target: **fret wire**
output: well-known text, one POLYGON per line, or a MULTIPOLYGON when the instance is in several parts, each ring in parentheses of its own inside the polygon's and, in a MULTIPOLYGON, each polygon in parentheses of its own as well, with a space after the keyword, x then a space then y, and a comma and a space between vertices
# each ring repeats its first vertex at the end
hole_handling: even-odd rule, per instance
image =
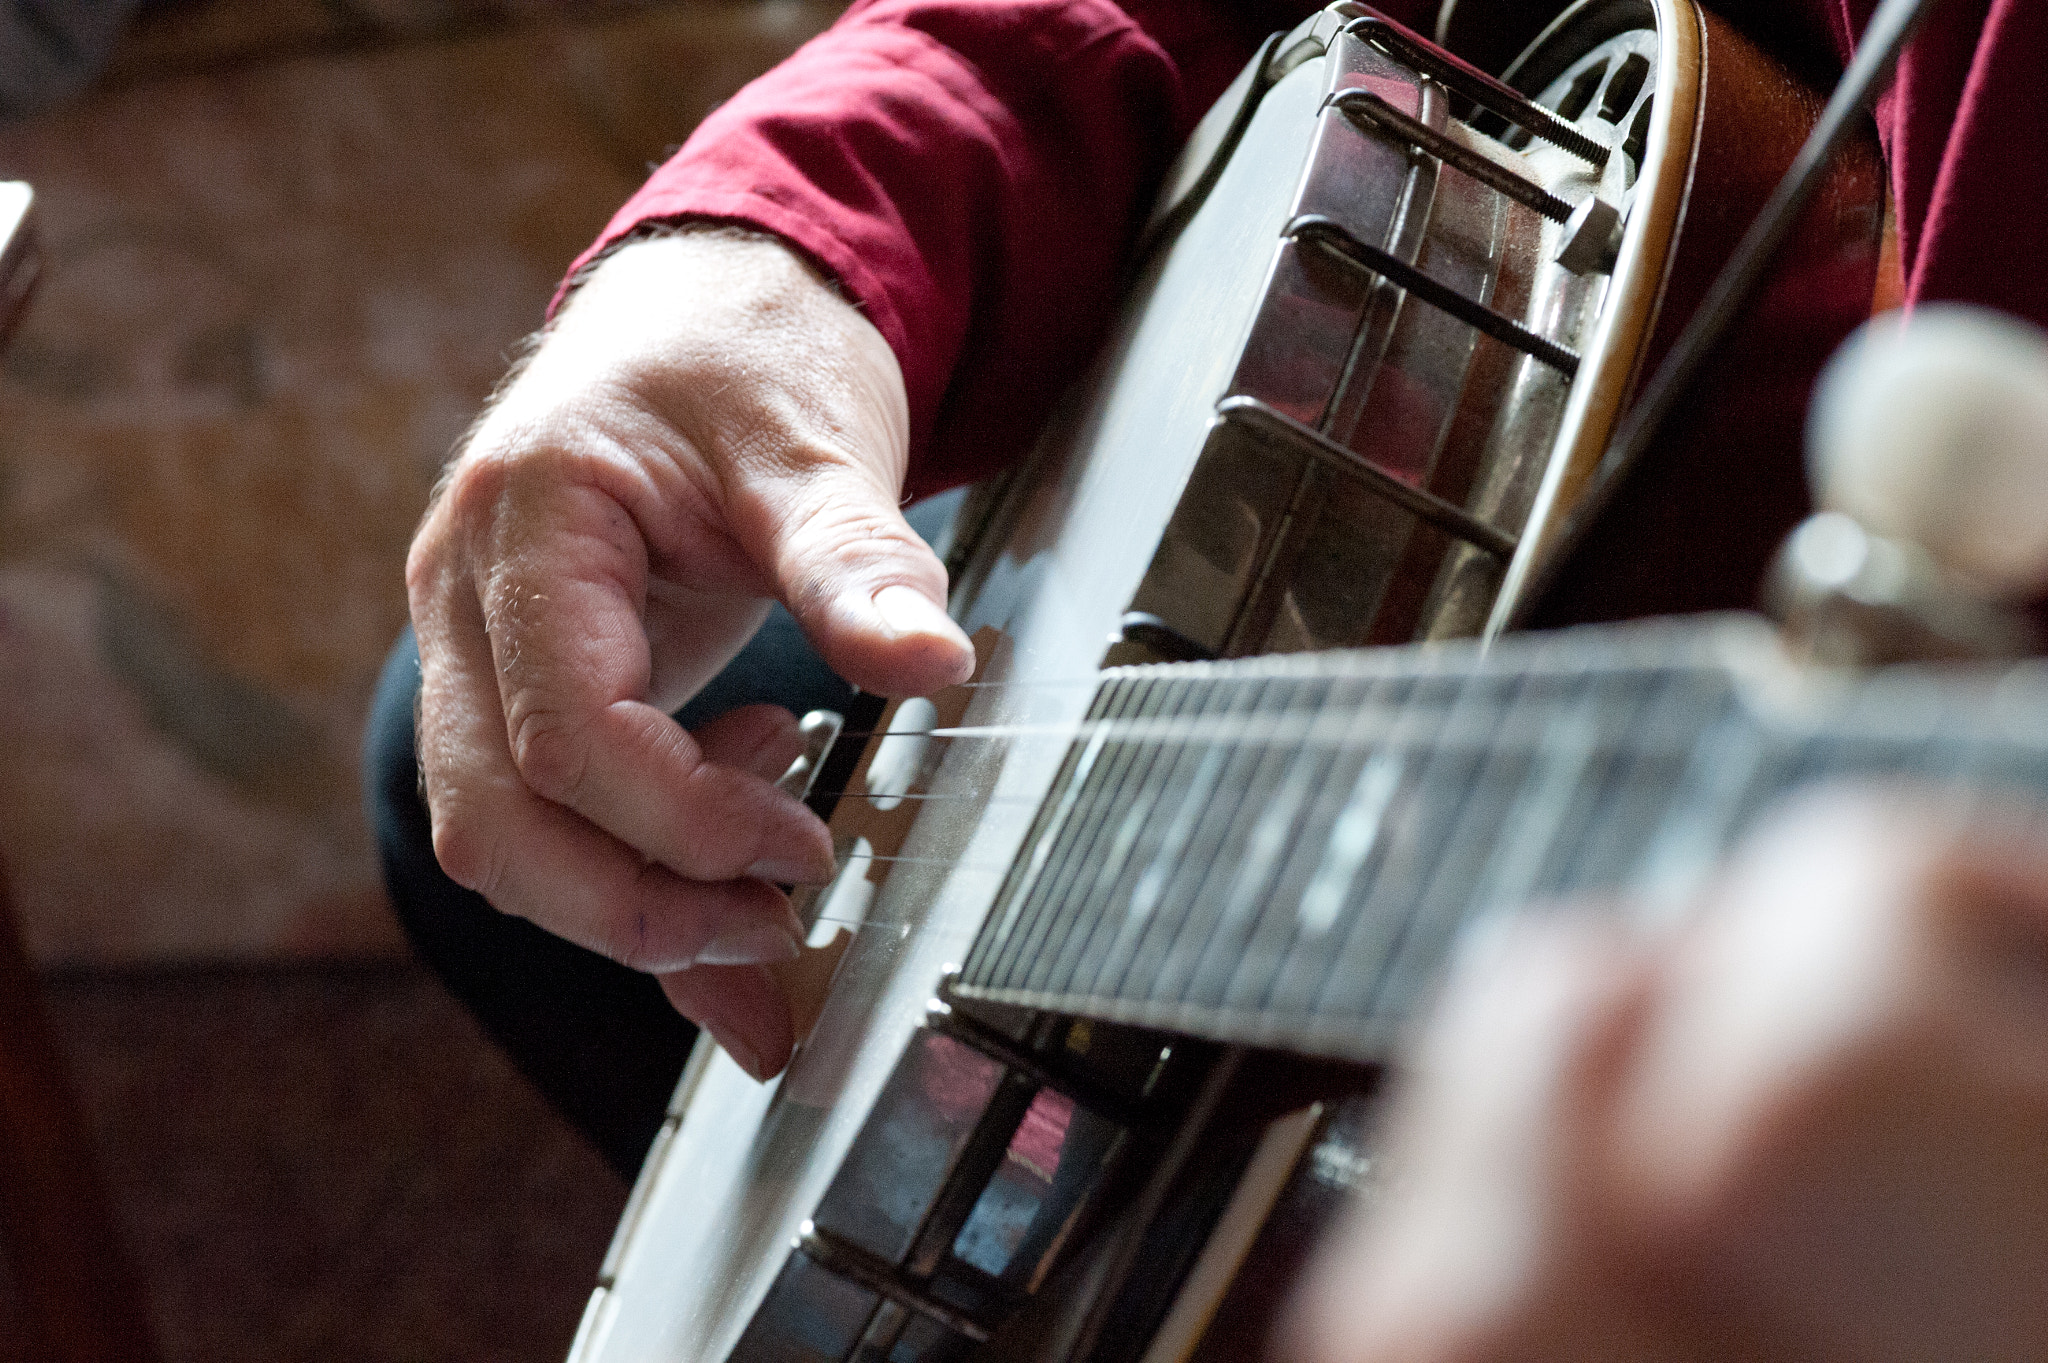
MULTIPOLYGON (((1166 704, 1175 695, 1186 693, 1202 698, 1205 704, 1212 707, 1224 704, 1243 687, 1241 679, 1212 675, 1198 664, 1188 675, 1185 682, 1174 682, 1161 689, 1156 681, 1146 687, 1147 700, 1166 704)), ((1009 987, 1018 988, 1023 986, 1030 972, 1038 970, 1040 963, 1026 958, 1023 966, 1012 964, 1004 979, 1009 987)), ((1146 708, 1156 711, 1157 706, 1148 704, 1146 708)), ((1142 746, 1164 746, 1148 743, 1142 746)))
MULTIPOLYGON (((1146 931, 1152 926, 1151 914, 1135 911, 1138 889, 1152 872, 1168 839, 1173 835, 1179 808, 1168 809, 1168 797, 1184 782, 1193 782, 1205 758, 1191 743, 1160 743, 1146 775, 1151 794, 1122 865, 1097 902, 1100 927, 1091 935, 1089 951, 1077 965, 1070 987, 1076 995, 1093 996, 1105 992, 1137 953, 1146 931), (1108 935, 1099 952, 1093 944, 1108 935)), ((1205 695, 1197 688, 1186 688, 1167 694, 1163 705, 1171 712, 1209 713, 1226 697, 1218 690, 1205 695)))
POLYGON ((1020 887, 1015 905, 1006 911, 1012 923, 1005 934, 1007 945, 995 964, 1006 974, 1014 974, 1018 960, 1030 961, 1032 948, 1040 926, 1047 890, 1046 867, 1070 824, 1072 809, 1082 795, 1090 769, 1107 745, 1106 729, 1094 722, 1118 716, 1131 692, 1143 685, 1127 677, 1107 678, 1090 703, 1086 715, 1093 733, 1088 742, 1096 753, 1092 759, 1077 751, 1064 761, 1044 797, 1045 808, 1057 810, 1058 825, 1034 836, 1030 853, 1033 867, 1028 883, 1020 887))
POLYGON ((1086 726, 1091 731, 1090 745, 1100 742, 1091 760, 1071 759, 1063 764, 1043 798, 1047 808, 1061 809, 1057 827, 1032 843, 1034 873, 1011 912, 1014 918, 998 968, 1007 975, 1015 973, 1017 961, 1030 961, 1041 929, 1049 887, 1057 871, 1068 829, 1073 826, 1073 815, 1085 793, 1088 776, 1111 741, 1104 720, 1113 724, 1132 688, 1129 678, 1106 678, 1088 708, 1086 726))
POLYGON ((1221 896, 1213 924, 1183 995, 1189 1003, 1212 1007, 1222 1004, 1237 976, 1249 965, 1268 916, 1291 898, 1286 889, 1291 871, 1319 820, 1317 804, 1337 755, 1315 739, 1326 732, 1346 728, 1345 698, 1357 689, 1332 678, 1311 696, 1316 719, 1301 745, 1288 754, 1272 786, 1273 793, 1248 819, 1237 866, 1221 896))
POLYGON ((1492 902, 1523 901, 1540 881, 1543 865, 1570 812, 1570 799, 1576 795, 1598 748, 1599 705, 1612 679, 1596 674, 1588 678, 1575 699, 1567 703, 1563 718, 1549 727, 1543 747, 1537 753, 1510 823, 1514 834, 1499 846, 1475 892, 1492 902))
MULTIPOLYGON (((1332 743, 1323 758, 1322 777, 1308 805, 1309 815, 1297 838, 1295 848, 1247 946, 1244 957, 1225 986, 1219 1003, 1224 1007, 1246 1012, 1263 1005, 1300 931, 1309 890, 1317 884, 1336 826, 1347 814, 1364 770, 1375 758, 1368 754, 1352 762, 1352 751, 1332 743)), ((1332 718, 1349 729, 1355 722, 1358 704, 1391 685, 1385 678, 1345 679, 1355 694, 1331 699, 1332 718)), ((1376 818, 1369 810, 1360 815, 1369 830, 1376 818)))
POLYGON ((1490 676, 1460 676, 1434 668, 1416 676, 1401 698, 1404 721, 1391 727, 1384 750, 1395 763, 1394 787, 1374 828, 1372 841, 1344 878, 1348 887, 1338 919, 1330 930, 1313 934, 1299 933, 1276 987, 1275 1004, 1284 1011, 1310 1012, 1335 979, 1364 968, 1362 964, 1383 942, 1392 922, 1371 912, 1375 890, 1402 876, 1402 862, 1416 850, 1411 841, 1429 820, 1444 786, 1433 779, 1448 760, 1442 748, 1430 741, 1461 722, 1462 711, 1494 683, 1490 676))
MULTIPOLYGON (((1216 776, 1192 806, 1192 827, 1182 851, 1167 867, 1152 928, 1141 943, 1134 967, 1135 980, 1119 991, 1125 999, 1158 1001, 1171 992, 1169 971, 1182 965, 1192 921, 1201 916, 1205 887, 1217 876, 1230 829, 1252 791, 1254 778, 1276 746, 1221 748, 1223 759, 1216 776)), ((1274 705, 1284 708, 1293 688, 1285 678, 1270 678, 1247 700, 1248 711, 1262 717, 1272 713, 1274 705)))
POLYGON ((1636 851, 1654 839, 1655 831, 1674 802, 1682 763, 1672 760, 1668 751, 1681 740, 1697 741, 1697 716, 1708 709, 1713 679, 1688 666, 1658 669, 1652 677, 1637 728, 1646 741, 1627 743, 1625 760, 1618 762, 1601 805, 1588 816, 1593 828, 1574 858, 1563 868, 1562 879, 1575 893, 1619 891, 1636 851))
MULTIPOLYGON (((1328 832, 1356 776, 1355 768, 1328 743, 1304 742, 1286 776, 1287 784, 1298 792, 1292 810, 1278 808, 1268 817, 1286 819, 1285 842, 1266 873, 1255 876, 1249 868, 1233 886, 1226 916, 1241 915, 1227 943, 1220 938, 1199 972, 1191 996, 1206 1005, 1232 1007, 1251 977, 1264 982, 1293 934, 1286 926, 1298 918, 1301 895, 1319 863, 1328 832)), ((1322 699, 1318 722, 1323 730, 1344 730, 1367 688, 1355 679, 1337 677, 1322 699)))
MULTIPOLYGON (((1272 760, 1287 749, 1276 744, 1231 753, 1216 788, 1199 814, 1191 846, 1201 851, 1198 857, 1182 858, 1164 896, 1172 926, 1159 935, 1141 996, 1156 1002, 1175 1000, 1206 939, 1207 926, 1214 920, 1213 895, 1219 882, 1228 878, 1242 813, 1264 794, 1272 760)), ((1291 716, 1302 687, 1278 681, 1264 689, 1255 708, 1262 718, 1291 716)))
MULTIPOLYGON (((1094 862, 1092 875, 1085 887, 1079 887, 1067 907, 1070 923, 1048 977, 1053 986, 1072 991, 1085 962, 1115 934, 1106 906, 1114 886, 1121 879, 1157 803, 1158 793, 1151 777, 1165 758, 1164 744, 1133 744, 1116 773, 1117 783, 1100 830, 1108 845, 1094 862)), ((1148 687, 1142 708, 1147 717, 1174 710, 1191 684, 1177 681, 1171 685, 1148 687)))
MULTIPOLYGON (((1014 960, 1023 963, 1022 978, 1032 989, 1042 986, 1044 974, 1057 950, 1050 942, 1064 927, 1062 911, 1072 877, 1084 870, 1100 828, 1099 810, 1109 796, 1105 780, 1109 767, 1128 762, 1129 745, 1120 743, 1106 749, 1086 776, 1075 802, 1075 814, 1063 832, 1064 853, 1040 880, 1019 935, 1020 944, 1014 960)), ((1119 681, 1117 694, 1105 710, 1105 717, 1118 718, 1141 706, 1149 683, 1130 677, 1119 681)))
MULTIPOLYGON (((1205 962, 1243 936, 1239 930, 1249 925, 1231 920, 1233 899, 1263 886, 1270 879, 1272 864, 1293 830, 1278 828, 1281 844, 1260 868, 1255 840, 1269 819, 1286 816, 1285 802, 1279 799, 1289 772, 1297 768, 1305 743, 1291 748, 1276 746, 1261 749, 1245 777, 1241 795, 1216 834, 1211 868, 1187 903, 1181 930, 1166 956, 1152 990, 1154 997, 1173 997, 1185 1003, 1193 999, 1205 962), (1242 891, 1239 887, 1246 876, 1256 876, 1260 885, 1242 891)), ((1330 689, 1329 678, 1305 678, 1279 699, 1284 714, 1316 718, 1330 689)))
MULTIPOLYGON (((971 977, 986 967, 994 967, 1007 953, 1013 928, 1036 881, 1036 868, 1030 863, 1038 854, 1038 848, 1055 833, 1061 810, 1057 799, 1048 797, 1041 805, 1026 831, 1025 837, 972 945, 964 971, 971 977)), ((1070 745, 1059 766, 1051 790, 1058 791, 1086 758, 1086 750, 1070 745)), ((1090 701, 1088 716, 1096 715, 1104 703, 1104 693, 1100 690, 1090 701)))
POLYGON ((1345 926, 1346 910, 1356 900, 1361 879, 1386 852, 1390 813, 1398 816, 1402 794, 1412 786, 1418 770, 1406 732, 1424 732, 1431 706, 1416 699, 1433 695, 1435 677, 1388 678, 1373 698, 1403 713, 1405 724, 1389 728, 1385 746, 1356 745, 1363 756, 1355 769, 1350 764, 1351 749, 1340 749, 1352 778, 1344 801, 1326 834, 1301 900, 1285 907, 1285 941, 1278 968, 1268 986, 1268 1010, 1306 1012, 1337 963, 1350 930, 1345 926), (1312 898, 1333 904, 1327 925, 1306 926, 1304 916, 1312 898))
MULTIPOLYGON (((1561 720, 1551 727, 1552 741, 1533 758, 1504 824, 1517 831, 1481 864, 1478 874, 1450 895, 1427 895, 1373 1005, 1374 1014, 1406 1020, 1417 1012, 1439 980, 1457 938, 1476 918, 1518 911, 1541 895, 1550 878, 1545 869, 1569 854, 1575 830, 1583 828, 1586 806, 1599 789, 1602 769, 1615 746, 1602 737, 1631 733, 1642 696, 1639 673, 1614 669, 1598 659, 1575 694, 1566 699, 1561 720)), ((1483 830, 1467 829, 1451 836, 1475 837, 1483 830)))
POLYGON ((1461 906, 1511 824, 1514 796, 1536 767, 1543 744, 1526 745, 1519 734, 1532 727, 1547 736, 1553 733, 1559 687, 1574 684, 1549 677, 1533 684, 1494 678, 1475 706, 1468 701, 1464 722, 1471 725, 1475 708, 1491 751, 1474 758, 1458 751, 1430 774, 1435 784, 1455 783, 1431 802, 1432 822, 1414 838, 1420 855, 1404 863, 1400 879, 1382 878, 1366 890, 1354 912, 1381 921, 1369 955, 1352 955, 1349 969, 1334 973, 1317 1000, 1317 1009, 1363 1020, 1383 1011, 1379 1002, 1397 972, 1431 896, 1455 895, 1461 906))
POLYGON ((1614 803, 1628 797, 1627 780, 1635 772, 1639 755, 1634 736, 1650 731, 1650 722, 1668 676, 1663 670, 1630 668, 1622 681, 1627 697, 1627 718, 1623 726, 1600 716, 1604 736, 1584 766, 1574 807, 1561 824, 1533 886, 1534 897, 1544 900, 1585 893, 1590 887, 1579 880, 1591 856, 1597 853, 1609 828, 1623 816, 1614 803))
POLYGON ((1451 789, 1432 798, 1432 823, 1414 838, 1419 855, 1403 862, 1401 879, 1369 886, 1356 912, 1384 919, 1378 949, 1346 980, 1331 979, 1318 1006, 1329 1007, 1338 990, 1345 989, 1344 1015, 1361 1019, 1373 1015, 1390 976, 1395 973, 1433 897, 1442 898, 1446 889, 1463 890, 1513 827, 1495 808, 1502 792, 1511 787, 1502 772, 1519 784, 1553 731, 1558 688, 1575 685, 1571 680, 1546 679, 1533 686, 1506 684, 1498 678, 1461 710, 1460 724, 1482 741, 1455 745, 1431 774, 1434 783, 1451 789), (1543 736, 1533 745, 1523 738, 1525 730, 1543 736))
POLYGON ((1594 852, 1609 821, 1611 802, 1627 793, 1618 789, 1639 758, 1641 738, 1654 732, 1654 708, 1669 677, 1668 670, 1631 663, 1607 672, 1604 684, 1613 699, 1592 714, 1599 735, 1582 768, 1571 805, 1559 821, 1537 871, 1522 898, 1546 901, 1589 889, 1577 877, 1587 856, 1594 852))
POLYGON ((1645 844, 1624 884, 1629 895, 1654 917, 1665 918, 1682 911, 1728 843, 1730 831, 1759 783, 1768 784, 1767 769, 1777 763, 1767 736, 1732 690, 1724 691, 1715 712, 1702 720, 1692 759, 1683 764, 1671 808, 1650 842, 1645 844))
POLYGON ((1728 709, 1733 683, 1726 668, 1686 656, 1686 650, 1660 647, 1648 639, 1619 641, 1636 665, 1657 670, 1661 679, 1630 746, 1629 772, 1616 796, 1616 808, 1567 874, 1576 889, 1627 892, 1644 849, 1656 843, 1674 818, 1680 817, 1687 798, 1685 779, 1713 722, 1728 709))
MULTIPOLYGON (((1150 861, 1135 881, 1124 911, 1131 930, 1127 937, 1120 933, 1118 946, 1125 949, 1104 962, 1093 992, 1129 998, 1132 975, 1149 978, 1149 967, 1161 949, 1158 938, 1170 931, 1171 910, 1160 912, 1166 886, 1172 877, 1171 867, 1184 855, 1209 795, 1220 778, 1229 753, 1216 743, 1187 743, 1169 773, 1169 791, 1177 791, 1180 797, 1153 847, 1150 861), (1178 779, 1182 770, 1188 774, 1184 785, 1178 779)), ((1221 697, 1225 714, 1236 716, 1255 704, 1265 679, 1221 697)))

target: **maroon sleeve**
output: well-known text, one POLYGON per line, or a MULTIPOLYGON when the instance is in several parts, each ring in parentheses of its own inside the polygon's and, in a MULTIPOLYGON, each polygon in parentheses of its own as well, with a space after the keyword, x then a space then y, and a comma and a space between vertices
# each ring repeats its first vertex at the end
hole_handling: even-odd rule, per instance
MULTIPOLYGON (((593 251, 640 223, 685 216, 738 220, 779 234, 818 261, 867 312, 899 357, 911 401, 914 493, 932 491, 997 467, 1026 447, 1048 406, 1088 357, 1111 315, 1119 269, 1149 192, 1174 147, 1267 33, 1318 7, 1310 0, 859 0, 837 25, 718 110, 621 210, 593 251)), ((1892 166, 1910 297, 1984 301, 2048 324, 2048 274, 2013 269, 2048 197, 2048 8, 2034 0, 1949 0, 1937 6, 1878 114, 1892 166)), ((1802 0, 1792 8, 1803 31, 1845 56, 1876 0, 1802 0)), ((1406 0, 1385 7, 1411 26, 1426 27, 1433 0, 1406 0)))
MULTIPOLYGON (((1931 0, 1920 30, 1902 55, 1895 81, 1875 110, 1890 172, 1907 303, 1952 299, 1995 307, 2048 327, 2048 274, 2028 266, 2048 197, 2048 5, 2030 0, 1931 0)), ((1802 0, 1772 16, 1795 37, 1824 32, 1837 60, 1846 63, 1878 0, 1802 0)), ((1719 0, 1741 17, 1759 16, 1772 8, 1755 0, 1719 0)))
MULTIPOLYGON (((2048 208, 2048 6, 2037 0, 1946 0, 1936 5, 1903 59, 1895 87, 1878 109, 1890 156, 1908 303, 1953 299, 1997 307, 2048 327, 2048 276, 2034 262, 2048 208)), ((1866 12, 1875 0, 1837 0, 1866 12)))
MULTIPOLYGON (((911 491, 926 493, 989 471, 1025 449, 1053 399, 1087 360, 1111 313, 1121 266, 1154 184, 1181 140, 1268 33, 1320 7, 1312 0, 1233 4, 1209 0, 861 0, 836 25, 716 111, 616 216, 592 252, 641 222, 698 216, 742 221, 779 234, 819 262, 863 308, 897 354, 909 392, 913 439, 911 491)), ((1431 0, 1404 0, 1394 11, 1415 20, 1431 0)))

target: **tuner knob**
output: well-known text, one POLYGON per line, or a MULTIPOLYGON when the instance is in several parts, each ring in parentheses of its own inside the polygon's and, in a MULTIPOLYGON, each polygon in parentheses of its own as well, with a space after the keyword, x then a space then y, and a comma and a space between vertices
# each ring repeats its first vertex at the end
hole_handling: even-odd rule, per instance
POLYGON ((1888 316, 1868 323, 1832 359, 1820 377, 1809 416, 1808 451, 1817 500, 1878 536, 1919 546, 1944 570, 1993 597, 2019 601, 2048 594, 2048 333, 2007 315, 1964 305, 1936 304, 1917 307, 1906 320, 1888 316))

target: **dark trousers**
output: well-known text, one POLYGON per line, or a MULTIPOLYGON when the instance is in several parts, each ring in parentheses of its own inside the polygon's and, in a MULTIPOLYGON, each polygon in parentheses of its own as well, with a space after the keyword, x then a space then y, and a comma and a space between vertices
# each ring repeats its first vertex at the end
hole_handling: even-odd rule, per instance
MULTIPOLYGON (((418 793, 413 723, 420 665, 410 629, 400 637, 381 675, 364 741, 364 795, 391 900, 415 949, 557 1110, 581 1130, 624 1178, 633 1178, 660 1123, 697 1031, 671 1008, 655 981, 507 915, 445 877, 433 855, 428 815, 418 793)), ((855 691, 826 667, 788 614, 777 607, 755 639, 677 716, 689 728, 739 706, 770 701, 798 713, 822 707, 849 713, 850 727, 862 727, 855 691)), ((929 539, 936 538, 957 501, 945 496, 911 509, 911 523, 929 539)))

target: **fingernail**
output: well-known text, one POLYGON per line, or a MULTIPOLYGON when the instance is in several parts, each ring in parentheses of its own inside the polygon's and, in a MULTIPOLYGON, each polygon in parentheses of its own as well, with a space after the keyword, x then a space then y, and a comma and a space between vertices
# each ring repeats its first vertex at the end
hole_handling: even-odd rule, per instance
POLYGON ((708 1024, 703 1024, 704 1029, 735 1063, 759 1083, 765 1079, 759 1057, 753 1049, 724 1029, 708 1024))
POLYGON ((796 937, 777 924, 763 922, 742 922, 728 925, 715 935, 697 954, 695 963, 730 966, 769 964, 792 960, 801 954, 801 947, 796 937))
POLYGON ((874 608, 887 627, 898 636, 923 635, 955 640, 961 637, 958 627, 942 609, 913 588, 902 585, 894 585, 882 589, 873 596, 874 608))
POLYGON ((827 858, 822 862, 786 856, 772 855, 760 859, 745 869, 742 875, 779 884, 808 884, 823 883, 832 879, 837 867, 827 858))

